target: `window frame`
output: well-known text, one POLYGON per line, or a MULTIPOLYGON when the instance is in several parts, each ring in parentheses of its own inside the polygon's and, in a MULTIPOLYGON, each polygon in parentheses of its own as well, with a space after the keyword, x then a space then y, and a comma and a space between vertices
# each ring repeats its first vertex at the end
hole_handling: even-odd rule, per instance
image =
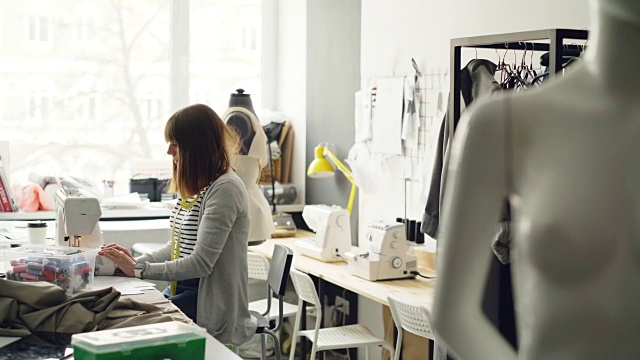
POLYGON ((278 69, 278 12, 279 0, 262 0, 262 40, 261 38, 262 74, 261 78, 262 84, 262 104, 263 108, 273 110, 277 109, 278 69))
POLYGON ((53 42, 53 18, 49 15, 36 12, 24 14, 26 18, 25 25, 26 28, 25 33, 25 42, 31 46, 44 47, 48 46, 52 46, 53 42), (43 19, 45 20, 47 34, 46 32, 47 39, 42 41, 41 34, 42 36, 43 19), (31 39, 31 23, 34 19, 34 27, 33 31, 34 39, 31 39))

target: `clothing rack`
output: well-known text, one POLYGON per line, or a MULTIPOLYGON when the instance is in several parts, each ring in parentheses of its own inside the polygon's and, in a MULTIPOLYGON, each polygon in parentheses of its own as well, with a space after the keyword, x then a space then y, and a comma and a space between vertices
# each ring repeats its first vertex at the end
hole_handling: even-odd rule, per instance
MULTIPOLYGON (((475 37, 459 38, 451 40, 451 47, 450 96, 447 120, 448 138, 452 139, 461 114, 461 57, 463 48, 479 49, 512 50, 539 51, 549 52, 548 74, 551 79, 563 70, 563 50, 577 50, 582 52, 585 45, 565 44, 565 40, 576 40, 587 41, 589 32, 585 30, 553 29, 544 30, 501 34, 475 37)), ((516 329, 516 321, 511 282, 511 271, 510 264, 503 265, 494 255, 491 263, 482 301, 482 309, 487 318, 513 347, 517 351, 519 347, 516 329)), ((510 208, 507 201, 505 209, 510 208)))
POLYGON ((461 82, 459 74, 461 69, 461 54, 463 48, 515 50, 542 51, 549 52, 549 61, 550 77, 552 78, 562 70, 562 53, 564 49, 583 50, 584 46, 569 44, 565 45, 564 40, 588 40, 588 30, 556 29, 548 29, 546 30, 530 31, 471 37, 451 39, 451 78, 449 109, 449 139, 453 137, 454 131, 460 117, 460 96, 461 82), (549 43, 539 42, 544 40, 549 43))

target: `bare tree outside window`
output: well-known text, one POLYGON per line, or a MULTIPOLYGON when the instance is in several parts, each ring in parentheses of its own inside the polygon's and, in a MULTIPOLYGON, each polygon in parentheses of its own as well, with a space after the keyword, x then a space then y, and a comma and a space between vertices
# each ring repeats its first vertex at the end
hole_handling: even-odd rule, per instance
MULTIPOLYGON (((0 51, 2 91, 0 95, 0 140, 9 140, 11 147, 11 172, 15 181, 24 179, 31 173, 46 175, 66 174, 84 177, 99 183, 104 179, 115 180, 115 194, 128 193, 128 182, 132 175, 129 165, 132 160, 145 159, 171 161, 167 155, 163 134, 165 121, 175 109, 171 109, 171 31, 172 11, 171 0, 61 0, 48 9, 48 16, 37 13, 41 0, 0 0, 1 44, 0 51), (34 46, 34 42, 47 42, 47 47, 34 46)), ((250 36, 251 47, 261 39, 261 0, 239 2, 232 0, 189 0, 189 14, 182 20, 189 25, 190 52, 179 61, 188 61, 189 93, 198 95, 189 102, 204 101, 221 114, 225 111, 229 96, 237 87, 248 86, 256 108, 260 106, 261 56, 258 51, 249 56, 235 45, 244 26, 258 30, 250 36)))

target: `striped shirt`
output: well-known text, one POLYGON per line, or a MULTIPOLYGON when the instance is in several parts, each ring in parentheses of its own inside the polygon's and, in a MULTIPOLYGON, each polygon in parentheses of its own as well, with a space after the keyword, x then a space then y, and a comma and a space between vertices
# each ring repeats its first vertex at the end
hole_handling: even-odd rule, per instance
POLYGON ((176 254, 179 248, 179 257, 182 258, 189 256, 193 253, 197 239, 197 234, 199 222, 199 217, 202 206, 202 196, 211 184, 202 189, 199 195, 191 197, 185 201, 181 198, 178 199, 177 203, 173 209, 170 221, 172 225, 174 250, 176 254))

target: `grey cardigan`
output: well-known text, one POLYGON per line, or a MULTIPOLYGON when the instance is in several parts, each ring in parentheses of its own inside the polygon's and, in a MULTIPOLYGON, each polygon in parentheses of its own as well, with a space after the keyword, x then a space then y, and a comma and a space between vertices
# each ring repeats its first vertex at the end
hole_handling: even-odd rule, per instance
POLYGON ((219 177, 207 190, 203 196, 196 242, 194 251, 190 256, 170 261, 170 253, 171 241, 157 251, 135 258, 139 262, 148 262, 143 275, 145 279, 170 281, 200 278, 197 309, 197 324, 205 328, 211 335, 224 344, 240 345, 248 341, 255 332, 256 326, 249 313, 247 287, 248 280, 247 249, 250 220, 248 216, 248 196, 245 186, 239 177, 230 169, 226 174, 219 177))

